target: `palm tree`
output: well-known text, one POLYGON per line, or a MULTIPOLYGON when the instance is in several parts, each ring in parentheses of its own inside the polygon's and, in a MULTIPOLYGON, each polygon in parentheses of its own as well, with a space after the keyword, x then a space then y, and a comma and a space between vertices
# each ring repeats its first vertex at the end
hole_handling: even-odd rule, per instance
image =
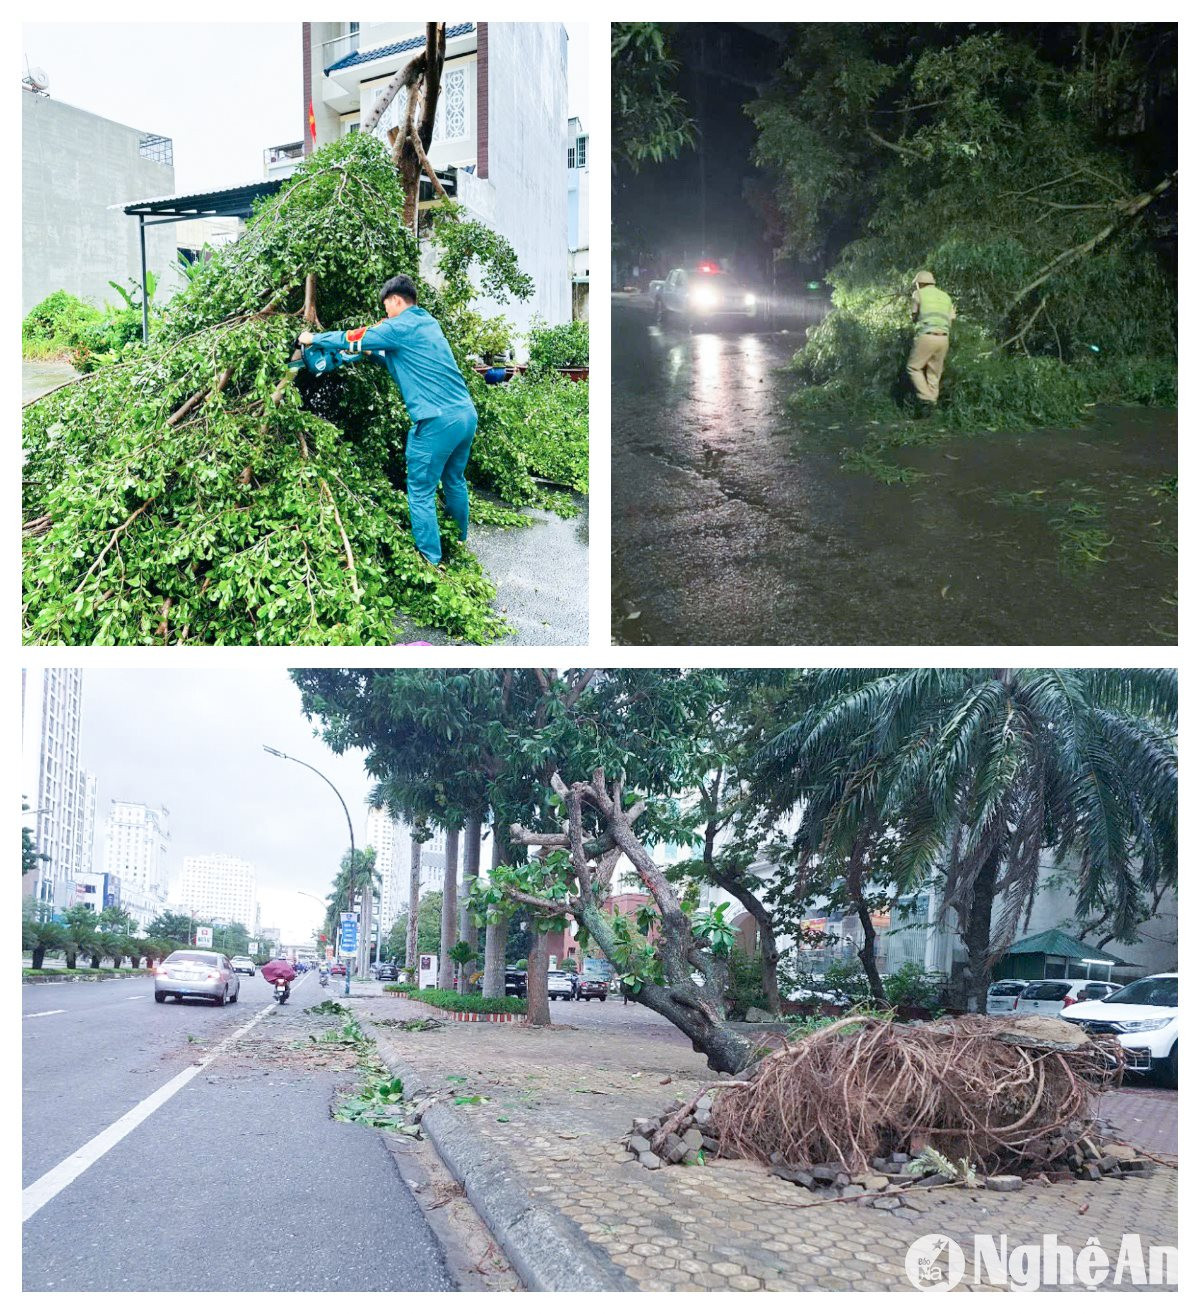
POLYGON ((1175 670, 948 669, 832 670, 815 676, 812 710, 777 735, 763 752, 776 790, 790 779, 798 800, 818 800, 824 843, 842 850, 867 828, 884 826, 895 838, 894 877, 900 891, 941 877, 943 914, 954 914, 967 954, 967 1006, 982 1011, 990 967, 1011 943, 1038 886, 1041 853, 1050 848, 1059 864, 1072 860, 1077 864, 1076 913, 1081 919, 1107 908, 1115 939, 1131 940, 1146 911, 1145 893, 1174 878, 1177 864, 1177 683, 1175 670))

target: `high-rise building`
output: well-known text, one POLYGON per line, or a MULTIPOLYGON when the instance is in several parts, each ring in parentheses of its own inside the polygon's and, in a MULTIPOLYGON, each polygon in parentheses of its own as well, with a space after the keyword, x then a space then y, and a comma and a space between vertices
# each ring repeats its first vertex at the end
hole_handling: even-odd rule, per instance
MULTIPOLYGON (((380 875, 381 890, 378 923, 385 936, 408 905, 411 861, 411 831, 405 823, 392 818, 385 809, 373 808, 368 811, 367 830, 367 845, 375 850, 376 870, 380 875)), ((441 887, 445 865, 446 835, 439 831, 422 844, 420 886, 422 893, 441 887)))
POLYGON ((166 808, 154 809, 137 802, 113 800, 106 825, 104 869, 120 881, 121 903, 143 929, 163 911, 167 902, 166 855, 169 838, 169 814, 166 808))
POLYGON ((49 668, 22 673, 22 763, 24 800, 28 808, 21 823, 33 832, 35 852, 42 855, 31 871, 23 875, 23 897, 33 897, 60 910, 71 904, 77 874, 91 869, 91 828, 94 824, 94 801, 89 822, 89 789, 94 800, 95 781, 79 768, 82 698, 82 671, 78 668, 49 668))
POLYGON ((253 864, 228 855, 212 854, 184 858, 181 874, 174 891, 174 901, 201 916, 242 924, 251 931, 257 922, 256 875, 253 864))

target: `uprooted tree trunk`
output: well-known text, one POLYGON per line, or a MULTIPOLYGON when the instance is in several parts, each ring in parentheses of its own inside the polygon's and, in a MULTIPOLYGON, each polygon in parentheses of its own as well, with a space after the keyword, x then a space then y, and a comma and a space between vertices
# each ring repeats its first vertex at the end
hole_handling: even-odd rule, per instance
POLYGON ((622 855, 629 859, 659 912, 659 935, 653 946, 664 983, 642 980, 636 999, 677 1025, 716 1071, 738 1072, 749 1063, 752 1050, 748 1039, 728 1025, 724 997, 728 976, 727 964, 705 949, 692 932, 690 921, 670 883, 638 838, 632 826, 646 806, 641 800, 625 808, 623 777, 608 785, 603 770, 597 770, 590 782, 577 782, 568 787, 556 772, 551 785, 568 806, 568 821, 560 833, 537 833, 515 824, 510 831, 517 844, 546 853, 557 850, 569 853, 577 890, 563 902, 509 885, 506 895, 548 917, 572 917, 585 929, 611 963, 619 965, 623 954, 602 905, 610 892, 612 874, 622 855), (590 837, 585 831, 584 806, 601 822, 599 839, 590 837))
POLYGON ((992 913, 995 900, 1001 857, 997 849, 983 863, 973 883, 970 902, 962 935, 967 954, 967 969, 965 983, 965 1003, 969 1012, 983 1013, 986 1008, 986 993, 991 966, 994 958, 992 951, 992 913))
POLYGON ((527 965, 527 1023, 536 1026, 547 1026, 551 1024, 548 991, 548 968, 549 962, 547 933, 534 930, 531 936, 527 965))

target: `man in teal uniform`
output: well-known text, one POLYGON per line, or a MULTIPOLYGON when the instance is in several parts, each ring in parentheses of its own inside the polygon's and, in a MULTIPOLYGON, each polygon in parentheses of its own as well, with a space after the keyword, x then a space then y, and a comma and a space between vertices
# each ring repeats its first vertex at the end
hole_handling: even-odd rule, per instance
POLYGON ((436 320, 417 305, 417 290, 411 278, 401 275, 389 280, 380 291, 387 318, 378 324, 345 332, 301 333, 299 343, 348 351, 353 356, 364 352, 379 355, 400 392, 413 423, 408 434, 406 449, 407 487, 412 533, 419 551, 431 564, 439 564, 442 553, 435 503, 436 489, 440 481, 447 510, 459 528, 462 541, 467 539, 469 505, 465 471, 477 425, 477 416, 470 394, 445 337, 436 320))

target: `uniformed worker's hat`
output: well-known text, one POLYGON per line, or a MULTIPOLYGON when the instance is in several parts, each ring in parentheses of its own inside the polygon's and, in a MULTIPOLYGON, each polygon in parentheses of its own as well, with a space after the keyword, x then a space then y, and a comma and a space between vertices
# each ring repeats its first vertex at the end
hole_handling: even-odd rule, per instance
POLYGON ((935 279, 933 274, 926 270, 922 270, 915 275, 914 282, 915 286, 931 285, 935 284, 935 279))

